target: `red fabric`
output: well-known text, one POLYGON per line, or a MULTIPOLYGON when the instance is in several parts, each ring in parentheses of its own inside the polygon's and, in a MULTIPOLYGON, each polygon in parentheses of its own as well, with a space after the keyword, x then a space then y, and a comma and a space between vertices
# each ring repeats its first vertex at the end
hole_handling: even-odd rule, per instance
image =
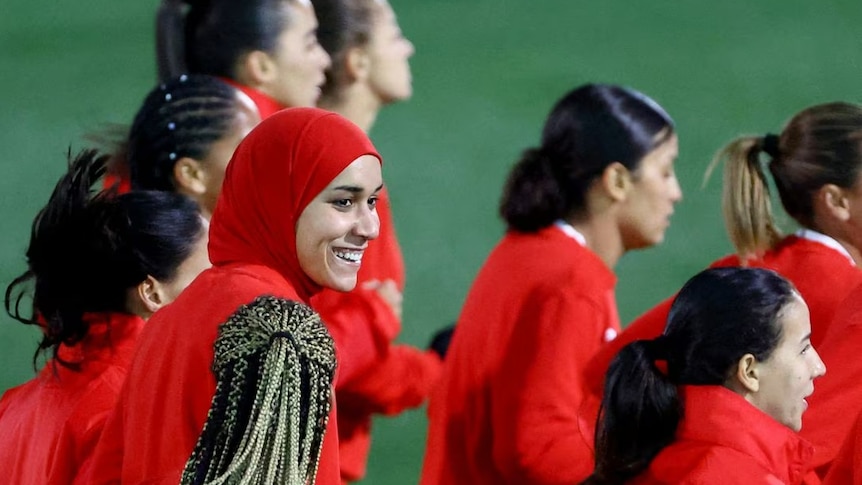
MULTIPOLYGON (((833 319, 837 306, 857 286, 862 283, 862 272, 848 260, 846 256, 821 243, 789 235, 761 258, 749 262, 748 266, 772 269, 791 281, 796 287, 808 305, 810 311, 812 328, 811 343, 818 350, 833 319)), ((605 373, 611 361, 623 346, 636 340, 655 338, 663 332, 673 296, 633 321, 620 336, 604 347, 589 365, 586 377, 589 389, 596 396, 601 396, 605 373)), ((722 267, 737 266, 741 263, 736 255, 730 255, 715 262, 710 267, 722 267)))
POLYGON ((422 404, 439 376, 442 365, 438 355, 394 342, 401 330, 401 322, 375 290, 363 289, 363 284, 370 281, 394 280, 401 291, 404 285, 404 264, 394 229, 388 194, 383 190, 376 208, 380 219, 380 234, 364 255, 356 289, 348 294, 325 289, 312 299, 312 305, 318 311, 335 339, 339 363, 338 380, 336 384, 336 395, 339 405, 338 425, 342 479, 347 482, 359 480, 365 475, 368 454, 371 441, 372 414, 393 415, 422 404))
POLYGON ((684 386, 681 390, 684 402, 684 416, 677 431, 676 440, 657 455, 647 470, 630 482, 634 485, 667 484, 711 485, 738 484, 787 484, 818 483, 817 478, 809 474, 813 448, 795 433, 749 403, 741 396, 721 386, 684 386))
POLYGON ((83 341, 72 347, 60 346, 60 356, 63 360, 80 363, 80 369, 76 371, 58 364, 48 363, 35 378, 6 392, 0 400, 0 460, 3 465, 3 483, 62 485, 87 483, 86 474, 91 465, 95 445, 102 432, 106 417, 115 404, 130 361, 135 342, 145 322, 134 315, 114 313, 109 314, 92 314, 87 317, 91 323, 88 334, 83 341))
POLYGON ((815 382, 815 393, 808 398, 809 408, 803 416, 803 426, 801 434, 813 444, 816 450, 814 462, 821 476, 825 476, 843 441, 847 438, 856 416, 862 409, 862 387, 859 383, 862 372, 862 360, 859 355, 862 344, 862 285, 853 290, 836 311, 835 317, 822 344, 817 349, 826 366, 827 373, 815 382))
POLYGON ((445 361, 442 382, 432 393, 429 409, 429 433, 421 480, 421 485, 452 484, 576 484, 592 471, 593 457, 579 423, 578 410, 583 397, 582 384, 583 367, 603 343, 606 333, 620 329, 614 294, 615 276, 594 253, 563 233, 559 228, 552 226, 531 234, 509 232, 491 253, 468 294, 445 361))
MULTIPOLYGON (((824 485, 862 485, 862 412, 857 417, 844 442, 831 465, 827 477, 823 480, 824 485)), ((845 412, 841 414, 851 414, 845 412)))
POLYGON ((261 120, 265 119, 279 111, 287 107, 260 91, 246 85, 241 84, 229 78, 218 78, 249 96, 257 107, 261 120))
MULTIPOLYGON (((360 155, 376 153, 360 129, 335 114, 310 108, 284 110, 261 123, 240 144, 227 169, 222 192, 210 224, 209 253, 214 266, 200 275, 172 304, 153 315, 144 331, 118 405, 110 416, 98 448, 91 483, 177 483, 203 427, 215 388, 214 375, 210 372, 218 326, 240 307, 265 294, 305 302, 318 288, 299 268, 295 247, 295 223, 305 206, 334 178, 360 155)), ((325 437, 316 484, 340 484, 335 405, 325 437)))

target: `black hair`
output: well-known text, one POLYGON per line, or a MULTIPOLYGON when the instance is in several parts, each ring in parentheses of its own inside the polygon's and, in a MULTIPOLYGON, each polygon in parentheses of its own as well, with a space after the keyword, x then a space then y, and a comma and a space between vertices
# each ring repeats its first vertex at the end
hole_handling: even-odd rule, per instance
POLYGON ((187 72, 207 74, 235 79, 237 63, 246 53, 256 50, 272 52, 276 49, 278 37, 289 23, 287 7, 293 0, 163 0, 157 15, 157 55, 160 80, 166 80, 187 72))
POLYGON ((176 189, 174 167, 177 161, 185 156, 202 161, 209 153, 213 144, 227 135, 236 125, 241 104, 237 96, 238 91, 224 82, 214 77, 203 75, 183 75, 157 87, 148 93, 133 121, 125 148, 125 157, 133 189, 172 191, 176 189))
POLYGON ((590 185, 612 162, 618 162, 634 173, 644 156, 673 135, 674 128, 672 119, 657 103, 639 92, 619 86, 599 84, 587 84, 568 93, 556 104, 546 121, 540 146, 526 150, 509 174, 500 205, 500 213, 510 229, 525 232, 534 232, 558 220, 585 210, 585 196, 590 185))
POLYGON ((32 225, 30 241, 26 254, 28 270, 12 281, 5 291, 6 312, 17 321, 42 327, 44 334, 34 356, 34 364, 42 350, 50 350, 55 361, 72 368, 76 367, 74 362, 64 362, 58 355, 60 344, 73 345, 84 339, 90 327, 83 314, 93 312, 126 312, 126 292, 150 276, 161 281, 171 281, 178 267, 190 254, 203 232, 203 224, 195 204, 186 197, 173 193, 143 191, 117 195, 111 190, 93 194, 91 189, 105 173, 108 156, 93 150, 84 150, 73 159, 69 154, 69 170, 58 182, 46 206, 39 211, 32 225), (22 299, 32 297, 32 307, 28 313, 21 309, 22 299))
POLYGON ((735 371, 738 360, 750 353, 759 361, 767 361, 783 336, 779 320, 785 307, 799 295, 792 284, 774 272, 764 268, 709 268, 688 281, 673 302, 664 334, 656 339, 636 341, 624 347, 612 362, 606 376, 604 396, 596 431, 596 466, 593 474, 584 484, 619 484, 640 474, 661 450, 673 441, 683 411, 677 385, 724 385, 735 371), (656 361, 667 361, 666 373, 657 366, 656 361))

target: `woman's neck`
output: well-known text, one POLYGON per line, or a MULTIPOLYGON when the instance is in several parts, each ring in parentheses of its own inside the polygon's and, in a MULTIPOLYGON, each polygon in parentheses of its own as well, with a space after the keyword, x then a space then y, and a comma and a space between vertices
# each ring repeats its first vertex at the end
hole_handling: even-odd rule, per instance
POLYGON ((319 103, 319 107, 331 111, 338 113, 348 119, 361 128, 364 132, 369 133, 376 120, 376 117, 381 107, 381 103, 372 93, 358 85, 354 85, 345 89, 337 98, 322 98, 319 103))
POLYGON ((625 251, 619 229, 615 221, 600 217, 581 220, 568 220, 569 223, 579 232, 583 235, 586 240, 586 246, 597 255, 606 265, 609 269, 613 269, 625 251))

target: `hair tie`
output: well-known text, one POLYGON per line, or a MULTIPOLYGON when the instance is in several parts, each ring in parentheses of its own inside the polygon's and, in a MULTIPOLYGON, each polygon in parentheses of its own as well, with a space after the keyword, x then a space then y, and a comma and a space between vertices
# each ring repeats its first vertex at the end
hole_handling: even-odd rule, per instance
POLYGON ((766 135, 762 138, 761 145, 762 150, 773 158, 777 158, 779 155, 779 136, 771 133, 766 135))

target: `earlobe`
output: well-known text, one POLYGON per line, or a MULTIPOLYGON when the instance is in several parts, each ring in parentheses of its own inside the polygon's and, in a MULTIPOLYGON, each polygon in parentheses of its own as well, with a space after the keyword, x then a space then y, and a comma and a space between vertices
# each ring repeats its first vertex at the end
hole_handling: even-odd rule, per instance
POLYGON ((146 311, 150 314, 154 313, 164 305, 164 299, 161 290, 161 286, 157 280, 151 276, 149 276, 137 286, 137 295, 146 311))
POLYGON ((738 362, 737 369, 734 376, 737 382, 736 384, 740 386, 746 391, 751 393, 755 393, 759 391, 760 384, 759 379, 760 375, 758 363, 757 359, 751 354, 745 354, 738 362))
POLYGON ((206 191, 206 174, 200 162, 190 157, 183 157, 175 163, 173 173, 178 191, 187 195, 198 196, 203 195, 206 191))
POLYGON ((605 190, 612 200, 619 202, 624 201, 627 197, 629 189, 631 185, 631 174, 625 166, 618 162, 613 162, 604 169, 601 179, 602 184, 605 190))

